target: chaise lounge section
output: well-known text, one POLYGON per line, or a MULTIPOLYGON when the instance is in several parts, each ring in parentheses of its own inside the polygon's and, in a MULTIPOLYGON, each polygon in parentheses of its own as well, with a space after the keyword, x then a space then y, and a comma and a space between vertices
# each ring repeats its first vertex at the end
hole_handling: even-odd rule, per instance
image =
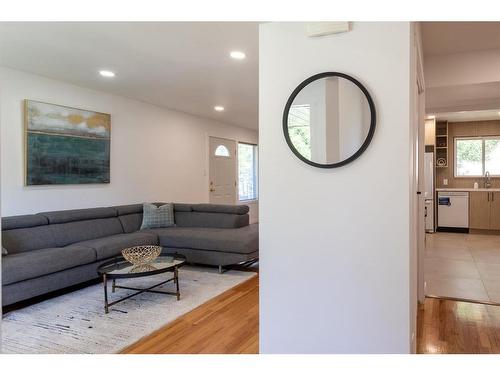
POLYGON ((258 259, 258 224, 249 225, 248 205, 174 204, 175 227, 141 230, 143 204, 74 210, 58 211, 2 218, 2 244, 9 254, 2 256, 2 306, 8 305, 97 278, 97 268, 101 263, 119 255, 124 248, 141 245, 162 245, 163 251, 184 254, 188 262, 222 267, 258 259))

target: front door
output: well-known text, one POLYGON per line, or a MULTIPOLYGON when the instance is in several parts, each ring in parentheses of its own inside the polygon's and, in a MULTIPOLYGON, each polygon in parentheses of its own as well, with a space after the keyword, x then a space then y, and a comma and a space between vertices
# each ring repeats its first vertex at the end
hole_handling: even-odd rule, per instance
POLYGON ((235 204, 236 200, 236 141, 220 138, 210 137, 209 144, 209 199, 210 203, 221 204, 235 204))

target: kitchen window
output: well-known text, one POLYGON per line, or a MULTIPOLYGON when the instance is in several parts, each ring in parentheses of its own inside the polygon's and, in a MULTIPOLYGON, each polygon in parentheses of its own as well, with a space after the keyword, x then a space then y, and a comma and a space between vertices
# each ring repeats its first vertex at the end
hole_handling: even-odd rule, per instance
POLYGON ((258 146, 256 145, 244 143, 238 143, 238 178, 239 182, 238 186, 239 194, 239 200, 242 201, 254 200, 258 199, 258 146))
POLYGON ((492 176, 500 176, 500 137, 475 137, 473 138, 455 138, 455 177, 483 177, 487 171, 492 176))

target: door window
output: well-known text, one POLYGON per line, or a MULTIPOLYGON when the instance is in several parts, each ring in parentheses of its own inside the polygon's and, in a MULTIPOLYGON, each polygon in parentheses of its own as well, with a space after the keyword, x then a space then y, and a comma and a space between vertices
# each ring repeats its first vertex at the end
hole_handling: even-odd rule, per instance
POLYGON ((228 157, 230 156, 230 153, 227 147, 223 145, 219 145, 216 149, 215 152, 215 156, 228 157))

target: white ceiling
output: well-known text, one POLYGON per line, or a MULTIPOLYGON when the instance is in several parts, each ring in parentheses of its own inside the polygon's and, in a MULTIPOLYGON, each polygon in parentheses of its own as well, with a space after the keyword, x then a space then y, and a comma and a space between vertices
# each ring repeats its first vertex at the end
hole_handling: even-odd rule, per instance
POLYGON ((0 65, 13 68, 82 86, 123 96, 252 129, 258 129, 258 23, 244 22, 160 22, 138 23, 127 22, 113 23, 14 23, 0 22, 0 65), (246 52, 247 58, 240 61, 229 58, 229 53, 232 49, 246 52), (116 72, 116 77, 111 79, 102 78, 97 72, 103 68, 116 72), (212 109, 217 104, 225 107, 225 112, 216 112, 212 109))
POLYGON ((422 40, 424 55, 426 57, 436 55, 483 50, 496 49, 500 49, 500 22, 422 22, 422 40))

